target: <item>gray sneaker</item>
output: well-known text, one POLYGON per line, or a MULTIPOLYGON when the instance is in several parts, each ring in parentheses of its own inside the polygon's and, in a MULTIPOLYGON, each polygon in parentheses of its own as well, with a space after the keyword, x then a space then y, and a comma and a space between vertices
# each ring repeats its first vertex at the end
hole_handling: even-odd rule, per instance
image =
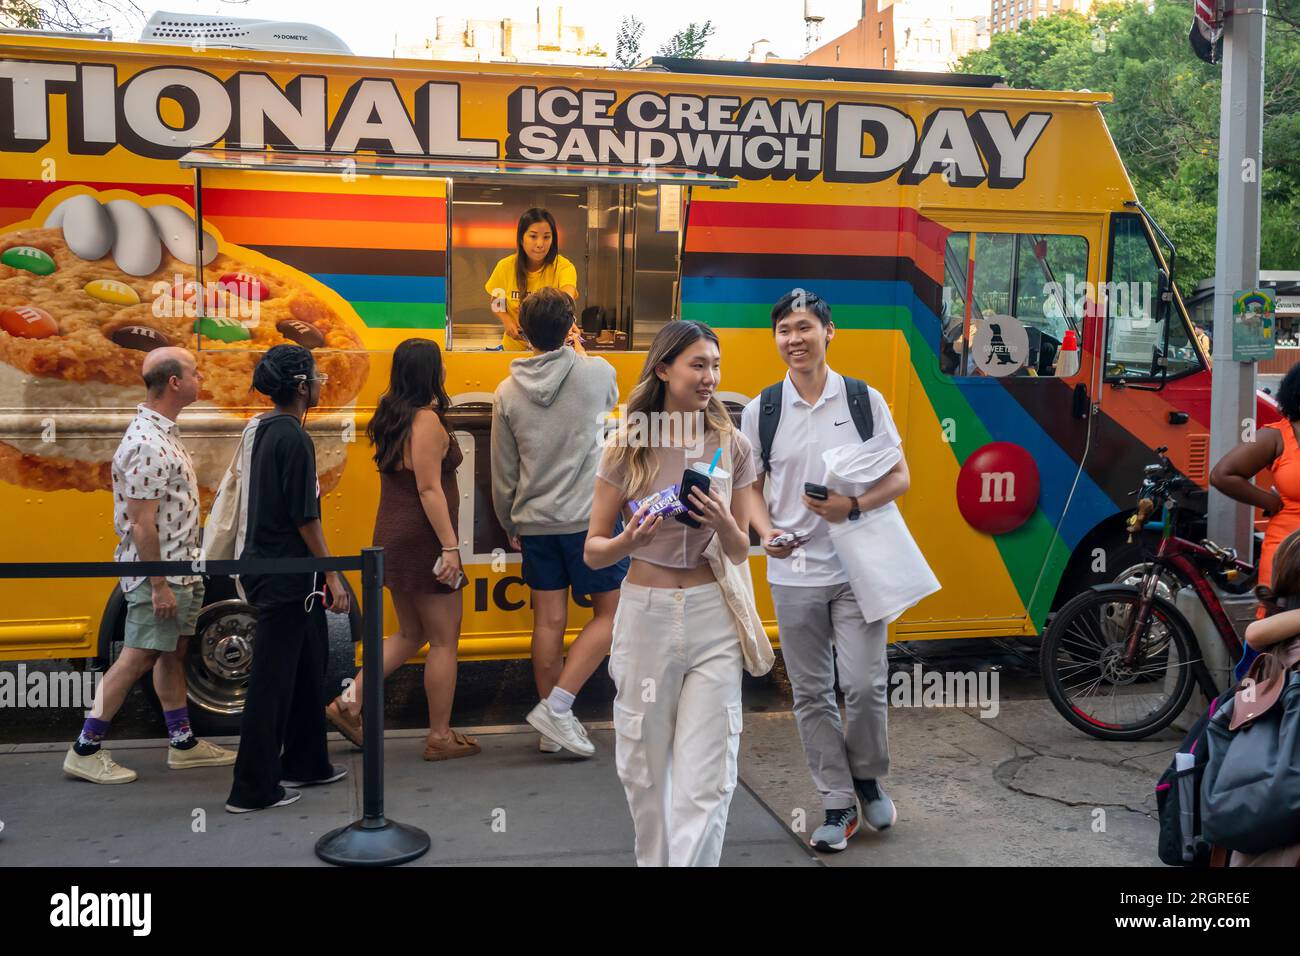
POLYGON ((882 831, 891 828, 897 820, 897 810, 893 802, 875 780, 853 780, 862 806, 865 826, 874 831, 882 831))
POLYGON ((858 813, 856 808, 830 809, 825 811, 825 822, 814 831, 808 843, 814 849, 821 852, 838 852, 845 849, 849 838, 856 832, 858 825, 858 813))

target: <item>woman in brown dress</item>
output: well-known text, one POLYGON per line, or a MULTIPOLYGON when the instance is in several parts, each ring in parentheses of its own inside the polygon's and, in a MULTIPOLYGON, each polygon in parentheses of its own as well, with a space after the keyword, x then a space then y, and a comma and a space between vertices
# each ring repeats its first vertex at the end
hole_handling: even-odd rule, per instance
MULTIPOLYGON (((459 550, 457 507, 459 500, 456 471, 464 456, 444 420, 451 401, 444 389, 445 369, 438 344, 427 339, 407 339, 394 351, 389 389, 381 397, 367 429, 380 475, 381 494, 375 524, 374 545, 384 547, 385 585, 390 590, 400 629, 384 641, 383 670, 385 678, 426 645, 424 683, 429 709, 430 729, 424 752, 425 760, 442 760, 479 753, 477 740, 452 730, 449 724, 457 673, 457 648, 462 616, 461 588, 465 586, 459 550)), ((327 719, 357 746, 362 746, 361 703, 362 672, 358 672, 351 692, 334 700, 326 709, 327 719)))

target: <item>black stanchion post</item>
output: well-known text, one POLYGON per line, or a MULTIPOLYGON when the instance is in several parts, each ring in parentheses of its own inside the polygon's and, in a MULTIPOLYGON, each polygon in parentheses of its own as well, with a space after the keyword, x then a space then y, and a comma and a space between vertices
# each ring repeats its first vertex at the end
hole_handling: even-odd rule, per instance
POLYGON ((418 858, 431 847, 430 837, 424 830, 386 819, 384 814, 383 777, 383 549, 371 547, 362 550, 363 640, 363 665, 366 675, 363 700, 363 818, 322 837, 316 845, 316 853, 322 860, 340 865, 367 866, 395 865, 418 858))

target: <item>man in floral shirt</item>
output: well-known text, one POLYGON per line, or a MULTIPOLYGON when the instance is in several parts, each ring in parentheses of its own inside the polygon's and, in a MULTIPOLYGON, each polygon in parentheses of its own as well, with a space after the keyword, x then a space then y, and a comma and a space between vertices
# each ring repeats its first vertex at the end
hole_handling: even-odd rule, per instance
MULTIPOLYGON (((189 454, 182 442, 176 420, 181 410, 196 400, 202 378, 189 351, 168 346, 149 352, 141 368, 148 395, 126 432, 112 462, 115 529, 120 540, 114 556, 117 561, 193 561, 199 556, 200 522, 198 486, 189 454)), ((122 577, 121 586, 127 605, 123 652, 104 677, 96 704, 65 759, 64 773, 101 784, 130 783, 137 773, 117 764, 100 745, 132 685, 149 670, 164 712, 170 740, 168 767, 175 769, 233 764, 236 754, 194 737, 189 725, 183 664, 188 640, 193 635, 205 592, 202 577, 195 574, 169 577, 122 577)))

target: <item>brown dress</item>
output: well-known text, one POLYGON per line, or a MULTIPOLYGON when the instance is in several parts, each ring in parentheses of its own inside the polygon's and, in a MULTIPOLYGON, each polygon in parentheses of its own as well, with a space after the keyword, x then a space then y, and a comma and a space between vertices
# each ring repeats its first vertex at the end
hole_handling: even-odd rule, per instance
MULTIPOLYGON (((427 517, 420 499, 414 472, 403 467, 392 473, 380 473, 380 499, 374 528, 373 545, 384 548, 384 584, 391 589, 419 593, 452 593, 456 590, 439 583, 432 570, 441 554, 442 544, 427 517)), ((463 455, 454 435, 449 433, 450 443, 442 464, 441 485, 448 507, 452 525, 458 534, 459 495, 456 470, 463 460, 463 455)))

